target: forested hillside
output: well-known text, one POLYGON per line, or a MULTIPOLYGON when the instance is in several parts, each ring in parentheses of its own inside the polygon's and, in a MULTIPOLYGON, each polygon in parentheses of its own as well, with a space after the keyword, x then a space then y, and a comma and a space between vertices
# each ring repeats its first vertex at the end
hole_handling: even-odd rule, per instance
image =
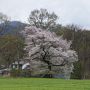
POLYGON ((20 31, 24 29, 27 24, 23 23, 19 21, 7 21, 9 22, 4 23, 6 22, 0 24, 0 35, 11 35, 9 34, 14 35, 19 34, 20 31))
POLYGON ((72 44, 71 48, 77 51, 78 55, 78 59, 80 60, 76 63, 75 64, 74 74, 73 72, 72 76, 74 78, 82 78, 80 79, 88 78, 86 79, 90 78, 90 31, 85 29, 83 29, 75 25, 70 25, 66 26, 62 27, 62 26, 58 28, 55 30, 54 30, 57 34, 58 35, 63 35, 64 38, 68 40, 72 40, 72 44))

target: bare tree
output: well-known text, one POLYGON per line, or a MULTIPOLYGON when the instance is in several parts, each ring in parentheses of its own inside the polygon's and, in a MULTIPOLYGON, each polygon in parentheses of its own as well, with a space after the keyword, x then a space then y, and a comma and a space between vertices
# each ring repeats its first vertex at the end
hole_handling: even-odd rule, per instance
POLYGON ((8 21, 9 21, 9 17, 6 15, 2 13, 0 13, 0 23, 4 23, 8 21))
POLYGON ((33 10, 29 16, 28 20, 31 26, 36 26, 37 28, 48 29, 55 27, 57 19, 58 19, 58 16, 53 12, 54 13, 50 13, 46 10, 48 9, 44 9, 36 10, 38 9, 34 10, 33 10))
POLYGON ((7 25, 9 20, 10 20, 8 16, 2 13, 0 13, 0 24, 3 24, 3 26, 4 27, 0 26, 0 34, 4 29, 2 28, 7 26, 5 25, 7 25))

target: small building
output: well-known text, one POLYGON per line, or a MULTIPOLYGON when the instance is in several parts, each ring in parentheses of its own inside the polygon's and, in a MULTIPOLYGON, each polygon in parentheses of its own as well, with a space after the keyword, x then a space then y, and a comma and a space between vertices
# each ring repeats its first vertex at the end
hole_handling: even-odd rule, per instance
POLYGON ((23 64, 24 66, 24 61, 18 61, 20 62, 16 61, 10 65, 10 68, 13 69, 22 69, 23 64))

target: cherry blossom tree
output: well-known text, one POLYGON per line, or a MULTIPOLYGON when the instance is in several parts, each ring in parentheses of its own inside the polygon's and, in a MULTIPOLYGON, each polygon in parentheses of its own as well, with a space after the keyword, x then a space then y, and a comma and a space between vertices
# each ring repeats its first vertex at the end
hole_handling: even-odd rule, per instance
POLYGON ((31 73, 32 76, 37 75, 41 75, 43 78, 45 75, 49 75, 49 77, 52 77, 59 78, 63 76, 63 78, 69 79, 74 67, 73 68, 73 63, 76 61, 78 61, 78 57, 75 51, 70 49, 71 41, 67 42, 69 41, 63 39, 61 35, 61 37, 56 36, 56 34, 49 31, 43 30, 42 29, 31 26, 32 27, 26 27, 24 31, 22 31, 22 32, 25 37, 25 42, 27 45, 24 49, 27 51, 30 65, 31 73))

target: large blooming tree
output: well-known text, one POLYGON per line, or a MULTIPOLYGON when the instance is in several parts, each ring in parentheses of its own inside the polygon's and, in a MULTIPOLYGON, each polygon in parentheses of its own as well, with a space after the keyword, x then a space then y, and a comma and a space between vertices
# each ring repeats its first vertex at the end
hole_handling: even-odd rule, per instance
POLYGON ((27 45, 25 48, 26 52, 27 51, 29 59, 31 72, 32 75, 42 75, 40 76, 50 75, 50 77, 54 77, 59 78, 63 76, 63 78, 69 79, 70 77, 71 71, 72 73, 74 66, 73 68, 73 63, 78 60, 78 57, 75 51, 70 49, 71 41, 69 43, 68 41, 63 39, 61 35, 61 37, 56 36, 56 34, 49 31, 44 30, 34 27, 26 27, 24 31, 23 30, 23 34, 25 37, 25 42, 27 45))

